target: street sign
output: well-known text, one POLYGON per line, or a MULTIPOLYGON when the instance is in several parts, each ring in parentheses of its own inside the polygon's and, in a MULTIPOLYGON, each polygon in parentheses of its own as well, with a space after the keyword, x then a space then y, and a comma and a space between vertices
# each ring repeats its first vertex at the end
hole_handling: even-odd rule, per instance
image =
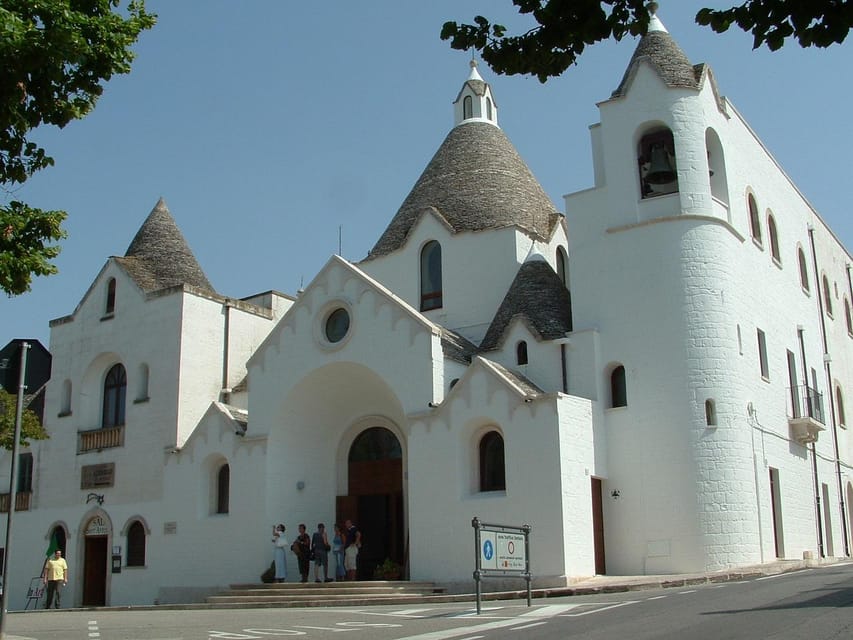
POLYGON ((475 541, 476 555, 474 576, 476 591, 477 613, 481 612, 481 580, 486 577, 521 577, 527 581, 527 591, 528 607, 531 603, 531 583, 529 543, 530 526, 526 524, 519 526, 482 523, 476 516, 472 521, 472 526, 475 530, 475 541))
POLYGON ((38 340, 20 339, 12 339, 0 352, 0 386, 9 393, 15 395, 18 391, 20 375, 20 351, 22 343, 28 343, 30 347, 27 357, 27 364, 24 384, 28 393, 33 393, 37 391, 50 379, 52 355, 38 340))

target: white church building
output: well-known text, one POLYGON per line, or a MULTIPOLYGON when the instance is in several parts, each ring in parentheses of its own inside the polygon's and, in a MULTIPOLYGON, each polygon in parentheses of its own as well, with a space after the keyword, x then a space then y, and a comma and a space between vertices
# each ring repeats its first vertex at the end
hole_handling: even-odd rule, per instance
MULTIPOLYGON (((68 605, 118 605, 196 601, 232 583, 256 583, 272 559, 271 524, 284 521, 292 537, 297 524, 354 520, 363 532, 361 578, 387 557, 404 566, 406 577, 471 590, 474 557, 472 520, 531 526, 531 568, 536 586, 564 585, 588 576, 701 572, 789 559, 850 556, 853 494, 853 341, 851 256, 718 88, 710 67, 691 64, 656 16, 616 88, 600 105, 600 122, 591 127, 595 185, 565 197, 565 216, 557 211, 500 127, 492 88, 473 66, 454 103, 454 125, 369 254, 356 264, 334 255, 298 296, 272 291, 237 300, 214 291, 163 200, 157 203, 122 257, 110 256, 72 313, 51 322, 52 379, 47 389, 45 423, 51 437, 22 450, 15 501, 14 554, 9 570, 10 608, 24 608, 26 588, 54 535, 73 569, 64 600, 68 605)), ((299 574, 290 553, 289 579, 299 574)))

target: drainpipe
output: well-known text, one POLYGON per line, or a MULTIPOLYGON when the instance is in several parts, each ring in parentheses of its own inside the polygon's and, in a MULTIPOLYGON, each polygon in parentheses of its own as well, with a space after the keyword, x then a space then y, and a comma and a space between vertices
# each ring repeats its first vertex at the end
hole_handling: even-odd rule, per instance
POLYGON ((230 402, 230 394, 231 390, 228 383, 229 379, 228 373, 229 367, 230 324, 230 309, 232 306, 231 300, 226 300, 224 310, 223 348, 223 359, 221 385, 221 401, 226 404, 230 402))
MULTIPOLYGON (((812 459, 813 485, 815 505, 816 523, 816 528, 819 557, 824 557, 823 534, 821 517, 819 484, 815 442, 811 446, 812 459)), ((805 351, 803 335, 803 329, 799 327, 797 330, 803 368, 802 377, 804 385, 806 389, 806 397, 808 402, 809 397, 808 386, 808 370, 805 351)))
POLYGON ((816 291, 820 313, 820 324, 823 349, 824 354, 823 358, 827 389, 829 397, 830 422, 832 430, 834 457, 842 532, 845 557, 850 555, 846 514, 838 439, 838 426, 836 420, 836 413, 834 392, 831 371, 831 357, 829 349, 818 271, 813 226, 809 226, 809 238, 817 287, 816 291))

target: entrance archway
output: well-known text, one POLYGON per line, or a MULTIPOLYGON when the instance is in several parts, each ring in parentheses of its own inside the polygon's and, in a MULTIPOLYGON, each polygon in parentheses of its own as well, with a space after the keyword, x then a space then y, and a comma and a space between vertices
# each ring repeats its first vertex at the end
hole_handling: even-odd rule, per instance
POLYGON ((402 448, 397 436, 387 428, 376 426, 365 429, 357 436, 350 447, 348 458, 348 495, 337 497, 337 519, 342 525, 346 519, 352 520, 362 533, 362 547, 359 554, 358 580, 372 579, 377 565, 388 558, 403 567, 406 563, 403 486, 402 448))
POLYGON ((83 575, 82 606, 106 606, 108 557, 109 549, 109 538, 111 531, 111 524, 108 518, 102 514, 96 514, 88 520, 84 528, 83 575))

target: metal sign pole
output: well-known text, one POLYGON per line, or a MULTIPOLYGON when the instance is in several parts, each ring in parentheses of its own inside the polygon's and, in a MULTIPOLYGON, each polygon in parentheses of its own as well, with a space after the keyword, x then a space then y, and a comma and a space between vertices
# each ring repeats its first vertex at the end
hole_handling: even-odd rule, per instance
POLYGON ((13 514, 15 510, 17 481, 16 475, 19 443, 21 433, 26 372, 27 352, 31 345, 23 341, 20 346, 20 366, 15 425, 10 475, 9 506, 6 525, 5 546, 2 575, 2 585, 0 585, 0 640, 6 639, 5 628, 7 613, 8 590, 7 585, 8 569, 11 557, 10 550, 12 531, 13 514))
POLYGON ((479 518, 474 517, 472 521, 472 526, 475 530, 475 570, 473 576, 475 581, 476 601, 476 610, 478 616, 481 612, 481 563, 480 550, 481 546, 480 525, 479 518))
POLYGON ((524 524, 522 530, 524 534, 525 548, 525 577, 527 585, 527 606, 530 607, 532 603, 531 592, 531 577, 532 579, 530 568, 530 546, 529 541, 531 528, 528 524, 524 524))

